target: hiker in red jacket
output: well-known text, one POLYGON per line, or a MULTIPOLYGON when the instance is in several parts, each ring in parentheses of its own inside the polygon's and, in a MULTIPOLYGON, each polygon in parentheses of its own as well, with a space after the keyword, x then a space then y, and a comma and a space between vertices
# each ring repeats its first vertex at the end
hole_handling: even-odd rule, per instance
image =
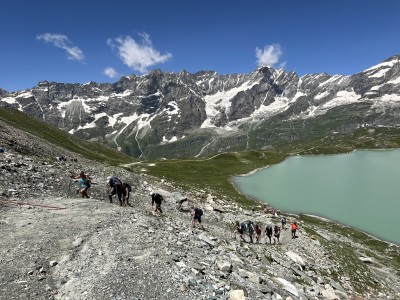
POLYGON ((297 227, 297 223, 295 220, 291 225, 292 239, 295 239, 297 237, 296 234, 297 229, 298 225, 297 227))

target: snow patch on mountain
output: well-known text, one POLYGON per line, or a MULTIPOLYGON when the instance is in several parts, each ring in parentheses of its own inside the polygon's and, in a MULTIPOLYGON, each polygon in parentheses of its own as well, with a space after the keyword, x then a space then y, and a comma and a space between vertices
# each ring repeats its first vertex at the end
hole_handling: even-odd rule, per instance
POLYGON ((161 144, 165 144, 174 142, 178 140, 179 139, 175 136, 171 137, 173 138, 168 139, 164 136, 163 135, 163 139, 161 143, 161 144))
POLYGON ((310 111, 308 117, 312 117, 326 113, 329 109, 331 109, 340 105, 348 105, 354 103, 356 103, 362 97, 353 91, 340 91, 335 95, 337 96, 330 101, 324 104, 323 104, 313 111, 310 111))
POLYGON ((251 89, 254 85, 258 84, 261 79, 257 81, 246 81, 241 85, 237 87, 224 91, 220 91, 212 95, 205 95, 204 99, 206 106, 206 112, 207 118, 200 127, 203 128, 210 128, 217 127, 213 123, 215 117, 219 115, 222 109, 226 114, 230 111, 231 105, 231 99, 235 96, 240 92, 245 91, 251 89))
POLYGON ((22 93, 17 96, 19 98, 29 98, 35 96, 29 91, 27 92, 22 93))
POLYGON ((399 60, 397 59, 391 59, 393 60, 386 61, 379 64, 373 66, 363 71, 365 72, 374 71, 381 68, 390 68, 394 66, 399 60))
POLYGON ((15 97, 4 97, 6 98, 2 98, 1 101, 2 101, 9 104, 14 104, 18 102, 16 101, 15 97))
POLYGON ((108 116, 108 121, 110 126, 113 127, 114 127, 114 126, 118 121, 120 118, 120 116, 124 113, 118 113, 111 116, 108 116))
POLYGON ((400 76, 392 80, 387 82, 387 84, 400 84, 400 76))

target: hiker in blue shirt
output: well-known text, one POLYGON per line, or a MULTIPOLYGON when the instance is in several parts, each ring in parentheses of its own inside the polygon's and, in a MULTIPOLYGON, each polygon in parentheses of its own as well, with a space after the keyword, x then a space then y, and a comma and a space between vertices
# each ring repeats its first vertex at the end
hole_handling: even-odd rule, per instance
POLYGON ((90 198, 88 194, 88 190, 91 186, 91 178, 82 171, 78 174, 80 175, 72 175, 71 178, 75 179, 79 179, 81 185, 80 192, 82 198, 90 198))

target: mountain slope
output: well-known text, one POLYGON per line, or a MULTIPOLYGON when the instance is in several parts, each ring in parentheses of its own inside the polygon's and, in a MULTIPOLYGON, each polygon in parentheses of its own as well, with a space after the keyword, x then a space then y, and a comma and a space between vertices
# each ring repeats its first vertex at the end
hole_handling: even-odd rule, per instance
POLYGON ((67 84, 43 81, 31 89, 8 93, 3 90, 0 94, 0 105, 18 109, 85 139, 105 143, 129 155, 143 159, 166 157, 183 157, 204 156, 224 151, 239 151, 265 148, 323 138, 338 133, 351 133, 358 128, 367 126, 397 127, 400 123, 400 55, 395 55, 373 67, 351 76, 320 74, 310 74, 299 77, 296 73, 264 67, 248 74, 234 74, 222 75, 209 71, 204 71, 193 74, 183 71, 177 74, 155 70, 143 76, 126 76, 113 84, 99 84, 92 82, 85 84, 67 84), (307 133, 320 132, 316 137, 307 133), (324 124, 323 129, 318 124, 324 124))
POLYGON ((62 155, 76 158, 77 156, 88 159, 106 163, 116 164, 132 162, 132 159, 124 154, 98 143, 89 142, 65 132, 45 122, 33 118, 26 114, 16 110, 0 108, 0 130, 3 132, 0 135, 0 141, 1 145, 7 148, 13 149, 17 152, 39 156, 43 158, 45 157, 53 159, 57 156, 62 155), (50 148, 47 143, 51 144, 50 148))

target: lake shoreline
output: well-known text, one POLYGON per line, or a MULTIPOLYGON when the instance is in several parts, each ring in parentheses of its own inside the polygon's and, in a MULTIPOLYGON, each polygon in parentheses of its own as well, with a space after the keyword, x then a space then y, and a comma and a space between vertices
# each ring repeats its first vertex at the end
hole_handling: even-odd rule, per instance
POLYGON ((260 204, 279 209, 284 213, 303 214, 316 216, 327 219, 334 223, 351 228, 371 236, 378 240, 399 245, 398 238, 393 231, 388 229, 393 228, 396 218, 393 214, 398 210, 398 204, 391 195, 397 195, 398 191, 387 190, 381 191, 380 187, 389 182, 396 190, 397 185, 393 183, 400 175, 394 163, 400 155, 399 149, 371 150, 360 149, 351 152, 335 155, 302 155, 290 156, 282 162, 253 170, 249 173, 231 177, 231 182, 239 193, 260 204), (378 168, 383 166, 387 168, 380 173, 376 173, 371 167, 378 168), (275 168, 263 174, 267 168, 281 164, 286 166, 275 168), (352 176, 347 177, 347 172, 342 171, 349 165, 352 176), (312 168, 316 166, 325 172, 320 174, 312 168), (334 173, 336 177, 332 179, 326 173, 334 173), (329 165, 325 166, 326 160, 321 160, 322 156, 327 158, 329 165), (384 216, 383 206, 390 216, 384 216), (292 158, 304 158, 303 162, 292 158), (378 204, 375 199, 382 199, 378 204), (300 171, 292 168, 300 168, 300 171), (368 222, 371 218, 374 222, 368 222), (370 194, 375 196, 369 198, 370 194), (355 200, 349 202, 350 198, 355 200), (388 172, 392 173, 387 177, 388 172), (360 212, 354 215, 355 211, 360 212))

